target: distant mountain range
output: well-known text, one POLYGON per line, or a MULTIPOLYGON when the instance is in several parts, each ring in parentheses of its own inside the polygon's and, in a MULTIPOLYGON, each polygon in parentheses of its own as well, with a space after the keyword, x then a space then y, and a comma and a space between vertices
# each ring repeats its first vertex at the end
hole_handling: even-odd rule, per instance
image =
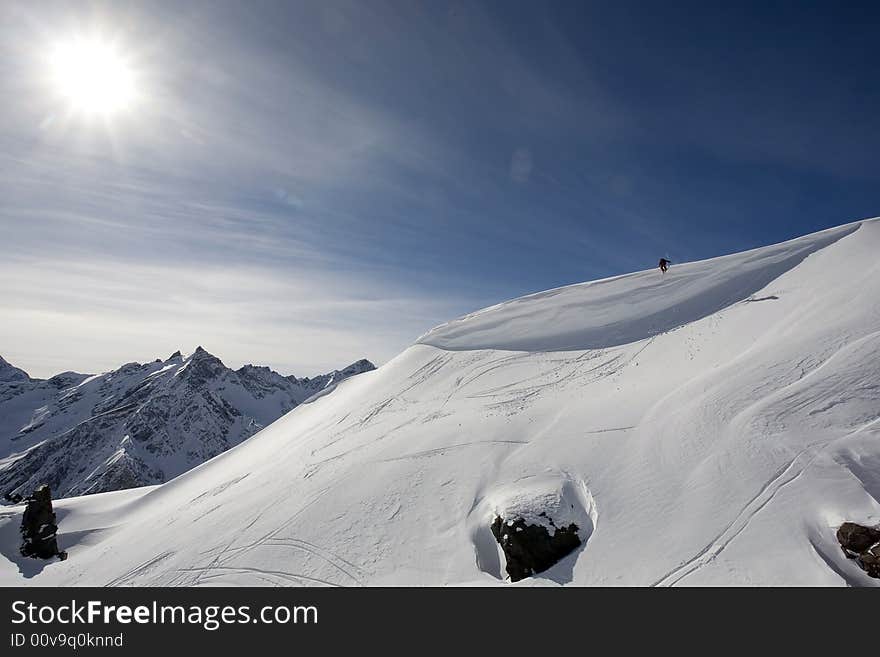
POLYGON ((177 352, 166 359, 145 364, 127 363, 116 370, 97 375, 66 372, 45 380, 32 378, 0 357, 0 494, 29 494, 38 484, 49 483, 54 497, 66 497, 162 483, 237 445, 317 393, 331 390, 342 379, 375 369, 369 360, 360 360, 343 369, 310 378, 281 375, 267 367, 246 365, 237 370, 228 369, 218 358, 199 347, 188 358, 177 352))

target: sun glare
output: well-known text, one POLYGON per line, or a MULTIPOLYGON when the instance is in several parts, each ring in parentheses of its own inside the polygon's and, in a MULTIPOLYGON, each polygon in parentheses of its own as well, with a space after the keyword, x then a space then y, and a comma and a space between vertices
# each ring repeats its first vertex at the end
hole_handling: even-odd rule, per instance
POLYGON ((127 60, 114 46, 96 39, 86 40, 77 40, 58 45, 51 53, 50 64, 53 83, 58 93, 76 110, 89 114, 110 115, 129 108, 135 99, 135 82, 133 73, 127 60))

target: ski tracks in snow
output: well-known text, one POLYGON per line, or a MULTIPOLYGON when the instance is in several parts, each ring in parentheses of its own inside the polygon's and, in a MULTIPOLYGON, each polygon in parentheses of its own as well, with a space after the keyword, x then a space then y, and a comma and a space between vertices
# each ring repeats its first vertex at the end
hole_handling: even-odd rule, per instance
POLYGON ((780 490, 797 479, 815 458, 815 445, 804 449, 778 471, 770 481, 744 506, 736 517, 707 545, 690 559, 668 572, 650 586, 672 586, 713 560, 748 526, 750 522, 776 495, 780 490))
POLYGON ((820 455, 839 442, 858 434, 880 422, 880 418, 876 418, 864 424, 853 431, 827 442, 814 443, 800 451, 795 457, 779 470, 743 508, 735 518, 707 545, 698 553, 654 582, 651 586, 673 586, 699 569, 713 561, 720 553, 748 527, 753 518, 772 501, 781 490, 798 479, 820 455))
POLYGON ((224 546, 219 547, 219 552, 207 565, 176 569, 178 573, 194 576, 185 585, 197 585, 204 581, 232 574, 244 574, 261 579, 276 577, 293 583, 310 583, 331 586, 363 586, 364 573, 362 569, 331 550, 305 540, 282 534, 296 522, 301 514, 320 500, 331 489, 323 488, 318 491, 294 514, 279 526, 265 533, 255 540, 239 546, 233 546, 242 537, 259 521, 263 514, 259 514, 244 528, 235 534, 232 540, 224 546), (302 573, 266 569, 244 564, 239 565, 234 562, 250 554, 255 550, 268 547, 290 548, 304 553, 328 565, 347 578, 345 582, 334 581, 325 577, 320 578, 302 573))

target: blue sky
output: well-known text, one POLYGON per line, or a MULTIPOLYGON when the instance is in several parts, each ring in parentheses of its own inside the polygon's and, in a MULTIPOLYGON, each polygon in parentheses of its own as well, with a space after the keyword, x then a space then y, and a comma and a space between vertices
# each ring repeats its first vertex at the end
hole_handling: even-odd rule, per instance
POLYGON ((548 288, 654 266, 660 255, 679 262, 730 253, 880 213, 877 37, 880 9, 867 3, 747 2, 326 2, 3 3, 0 37, 0 217, 0 355, 37 376, 68 369, 95 371, 204 346, 233 366, 256 361, 286 373, 313 374, 364 356, 381 363, 433 325, 497 301, 548 288), (74 34, 99 35, 117 45, 134 70, 139 98, 129 110, 105 118, 84 117, 66 108, 46 79, 46 51, 74 34))

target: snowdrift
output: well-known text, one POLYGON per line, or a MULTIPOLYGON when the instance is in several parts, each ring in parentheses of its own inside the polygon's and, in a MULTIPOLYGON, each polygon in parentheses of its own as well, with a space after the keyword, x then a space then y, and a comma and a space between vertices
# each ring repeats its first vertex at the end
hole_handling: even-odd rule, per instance
POLYGON ((417 341, 447 350, 497 349, 531 351, 552 351, 598 349, 636 342, 702 319, 754 294, 810 255, 857 229, 857 225, 849 225, 790 242, 723 257, 672 267, 665 276, 651 270, 556 289, 520 298, 485 309, 435 328, 417 341))
POLYGON ((654 270, 552 290, 495 306, 436 328, 381 369, 342 382, 334 393, 302 405, 240 445, 162 486, 57 501, 61 548, 69 551, 68 561, 34 565, 15 556, 20 506, 0 511, 0 577, 5 585, 609 585, 877 585, 840 551, 833 534, 842 521, 880 523, 880 222, 872 219, 741 254, 674 266, 665 276, 654 270), (567 510, 582 529, 582 545, 547 572, 510 584, 488 527, 501 508, 528 515, 548 503, 567 510))

